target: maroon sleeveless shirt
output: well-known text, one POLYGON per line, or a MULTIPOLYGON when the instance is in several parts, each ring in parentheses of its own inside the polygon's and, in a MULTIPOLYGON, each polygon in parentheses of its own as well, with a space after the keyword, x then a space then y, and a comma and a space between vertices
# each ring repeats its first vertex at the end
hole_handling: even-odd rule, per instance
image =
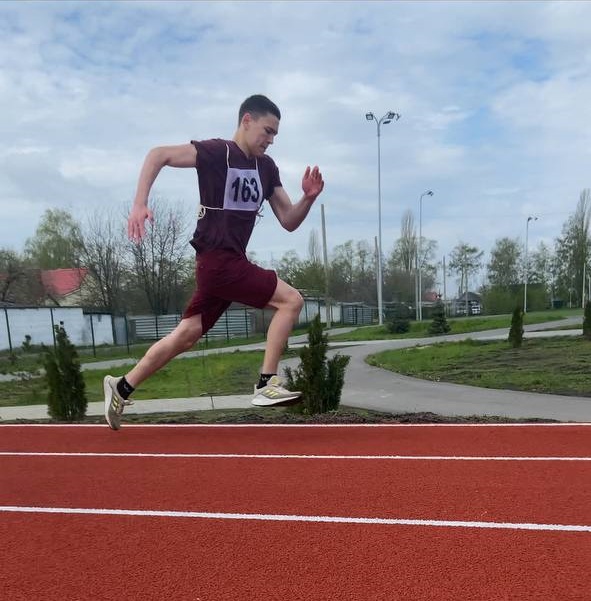
POLYGON ((263 201, 272 197, 275 187, 282 187, 278 169, 273 160, 267 155, 248 158, 233 140, 212 139, 203 141, 191 141, 198 151, 197 170, 201 205, 205 208, 205 214, 198 221, 191 243, 198 253, 219 249, 228 250, 244 255, 256 221, 258 209, 263 201))

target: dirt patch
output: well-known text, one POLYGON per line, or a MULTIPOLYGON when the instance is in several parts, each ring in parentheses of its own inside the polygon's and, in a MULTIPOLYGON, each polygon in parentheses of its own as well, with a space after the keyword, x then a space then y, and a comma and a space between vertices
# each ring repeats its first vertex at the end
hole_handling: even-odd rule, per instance
MULTIPOLYGON (((360 409, 342 407, 338 411, 314 415, 305 415, 282 409, 252 410, 237 409, 186 412, 178 413, 133 414, 125 415, 122 424, 129 424, 368 424, 391 424, 402 423, 406 424, 455 423, 461 424, 486 423, 496 424, 501 423, 555 423, 559 420, 533 418, 515 419, 498 416, 444 416, 428 412, 393 414, 360 409)), ((41 420, 20 420, 1 422, 3 423, 34 424, 45 423, 52 424, 67 423, 49 419, 41 420)), ((105 424, 103 416, 90 416, 77 423, 88 424, 105 424)))

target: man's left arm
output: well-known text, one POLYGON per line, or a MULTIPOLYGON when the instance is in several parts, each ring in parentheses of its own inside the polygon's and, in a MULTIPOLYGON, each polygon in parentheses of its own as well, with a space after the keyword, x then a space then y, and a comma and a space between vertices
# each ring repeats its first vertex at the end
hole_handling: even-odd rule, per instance
POLYGON ((302 179, 302 184, 303 196, 297 203, 293 204, 283 187, 276 187, 273 194, 269 199, 272 209, 278 220, 285 229, 289 231, 293 231, 299 227, 306 217, 315 200, 322 191, 324 187, 324 183, 321 173, 316 165, 312 170, 308 165, 302 179))

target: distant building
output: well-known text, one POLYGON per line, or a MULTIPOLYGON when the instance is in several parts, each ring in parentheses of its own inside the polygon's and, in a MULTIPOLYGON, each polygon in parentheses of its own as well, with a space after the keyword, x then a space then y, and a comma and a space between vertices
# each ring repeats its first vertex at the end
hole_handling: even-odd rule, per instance
POLYGON ((87 281, 89 270, 85 268, 62 268, 64 269, 40 270, 40 276, 45 296, 43 304, 47 306, 55 305, 64 307, 71 306, 79 306, 83 304, 83 298, 85 283, 87 281))
POLYGON ((464 293, 452 301, 452 315, 461 316, 466 314, 466 304, 468 307, 468 316, 473 315, 480 315, 482 312, 481 296, 477 293, 470 292, 464 293))
POLYGON ((9 275, 5 273, 0 273, 0 285, 5 285, 5 294, 4 303, 13 305, 26 306, 57 306, 64 307, 79 306, 83 304, 83 295, 88 284, 89 270, 84 268, 68 268, 45 270, 35 268, 26 270, 11 282, 8 281, 9 275))

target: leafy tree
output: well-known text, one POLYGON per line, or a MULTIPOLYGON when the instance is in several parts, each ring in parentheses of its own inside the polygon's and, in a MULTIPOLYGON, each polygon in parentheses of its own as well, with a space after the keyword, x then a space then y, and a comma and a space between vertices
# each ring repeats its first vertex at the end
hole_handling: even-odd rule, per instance
POLYGON ((16 252, 6 248, 0 248, 0 301, 6 302, 9 301, 14 301, 15 297, 13 292, 15 288, 26 276, 24 261, 20 258, 16 252))
POLYGON ((349 356, 335 354, 331 359, 327 359, 328 337, 324 332, 320 317, 316 315, 309 326, 308 335, 308 345, 299 351, 301 363, 295 370, 285 369, 288 388, 302 391, 303 411, 311 415, 337 410, 339 405, 344 381, 346 367, 350 360, 349 356))
POLYGON ((418 239, 412 211, 408 210, 403 213, 401 221, 401 231, 400 236, 394 245, 394 249, 391 258, 392 264, 408 273, 412 272, 416 269, 418 248, 418 239))
POLYGON ((319 295, 326 289, 325 274, 321 248, 317 230, 312 230, 309 237, 308 252, 308 260, 303 262, 301 275, 304 284, 301 288, 308 291, 312 294, 319 295))
POLYGON ((421 265, 421 295, 428 289, 434 286, 437 269, 433 263, 437 246, 436 241, 422 238, 420 246, 421 256, 419 257, 419 243, 413 214, 411 210, 404 212, 401 223, 401 233, 387 262, 385 277, 385 297, 393 300, 414 304, 416 299, 418 281, 417 276, 418 261, 421 265))
POLYGON ((25 256, 33 266, 43 269, 71 268, 80 266, 80 254, 82 246, 82 239, 80 227, 69 212, 61 209, 48 209, 42 217, 34 236, 25 242, 25 256))
POLYGON ((521 257, 521 253, 520 244, 518 240, 505 237, 497 240, 491 251, 491 259, 487 266, 487 274, 490 285, 506 289, 520 282, 519 269, 519 264, 521 257))
POLYGON ((31 268, 24 257, 13 251, 5 248, 0 250, 0 301, 29 305, 39 304, 44 296, 44 288, 41 279, 39 270, 31 268))
POLYGON ((429 328, 429 334, 434 335, 440 335, 450 333, 451 327, 446 318, 444 304, 439 300, 438 300, 432 310, 432 321, 429 328))
POLYGON ((468 308, 469 277, 477 272, 481 265, 481 260, 484 253, 474 246, 471 246, 461 241, 452 251, 450 255, 450 260, 448 265, 450 272, 458 274, 460 277, 459 288, 460 294, 464 293, 466 301, 466 314, 469 315, 468 308))
POLYGON ((550 289, 553 283, 552 263, 553 257, 552 251, 549 246, 542 241, 530 255, 530 266, 528 278, 528 284, 541 284, 550 289))
POLYGON ((580 198, 575 211, 563 225, 562 236, 556 239, 554 268, 556 276, 556 286, 562 295, 571 298, 578 304, 582 298, 584 289, 583 274, 585 267, 589 262, 591 243, 589 235, 591 216, 591 194, 589 189, 585 189, 580 193, 580 198))
POLYGON ((46 380, 49 388, 48 397, 48 413, 54 419, 70 421, 80 420, 84 418, 88 404, 85 391, 85 383, 81 374, 80 365, 75 347, 70 341, 64 328, 62 324, 55 327, 56 349, 45 351, 45 362, 46 380))
POLYGON ((298 284, 301 280, 301 275, 303 271, 303 262, 299 257, 296 251, 292 249, 286 252, 279 261, 273 262, 273 267, 276 271, 279 277, 287 283, 295 288, 299 288, 298 284))
POLYGON ((331 264, 332 277, 331 288, 334 292, 335 297, 344 300, 353 300, 350 296, 353 285, 355 275, 354 268, 354 243, 351 239, 342 244, 337 246, 333 249, 331 264))
POLYGON ((511 313, 513 309, 520 301, 523 297, 523 287, 518 285, 508 287, 494 286, 486 286, 482 288, 481 293, 483 306, 486 307, 487 314, 500 314, 511 313))
MULTIPOLYGON (((355 250, 355 266, 353 292, 355 300, 370 303, 377 302, 377 254, 366 240, 361 240, 356 243, 355 250)), ((387 292, 383 289, 386 296, 387 292)))
POLYGON ((517 306, 513 311, 511 325, 509 333, 508 340, 511 344, 513 348, 517 348, 521 347, 523 339, 523 310, 521 306, 517 306))
POLYGON ((350 240, 334 248, 332 255, 330 274, 330 287, 333 298, 337 298, 343 301, 359 301, 371 303, 377 303, 377 282, 376 275, 377 269, 376 256, 368 242, 364 240, 356 242, 350 240))
POLYGON ((309 258, 306 260, 300 258, 295 250, 291 250, 285 253, 279 262, 274 263, 278 276, 292 286, 308 294, 315 295, 320 295, 326 289, 324 267, 319 254, 316 234, 313 230, 310 237, 309 250, 309 258))

